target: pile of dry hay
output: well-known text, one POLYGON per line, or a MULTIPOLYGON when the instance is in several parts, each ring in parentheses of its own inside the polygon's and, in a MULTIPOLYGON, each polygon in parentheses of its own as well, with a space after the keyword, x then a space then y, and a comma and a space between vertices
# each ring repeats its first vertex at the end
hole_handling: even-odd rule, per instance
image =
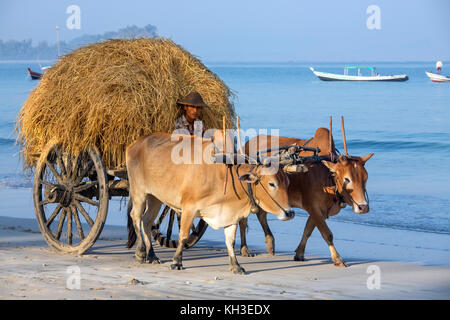
POLYGON ((46 143, 54 139, 60 143, 65 150, 75 153, 85 150, 88 146, 95 146, 99 149, 107 168, 119 168, 125 165, 125 147, 140 136, 160 131, 171 132, 174 128, 174 121, 183 111, 175 102, 194 90, 201 94, 204 100, 212 108, 204 108, 202 118, 206 128, 222 128, 222 117, 226 116, 227 128, 234 127, 235 114, 233 105, 230 99, 232 95, 228 87, 196 58, 170 40, 159 38, 146 39, 146 38, 130 40, 111 40, 82 47, 63 57, 44 75, 23 106, 18 116, 16 127, 25 167, 32 168, 46 143))

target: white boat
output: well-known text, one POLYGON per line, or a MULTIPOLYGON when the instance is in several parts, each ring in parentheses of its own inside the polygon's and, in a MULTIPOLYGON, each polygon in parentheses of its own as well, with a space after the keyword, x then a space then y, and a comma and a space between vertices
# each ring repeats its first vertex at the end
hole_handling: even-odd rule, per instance
POLYGON ((450 82, 450 77, 438 74, 437 74, 430 72, 425 72, 428 77, 434 82, 450 82))
POLYGON ((327 81, 404 81, 408 80, 408 76, 406 74, 396 75, 383 76, 375 73, 375 67, 348 66, 344 68, 344 74, 336 74, 316 71, 311 66, 310 69, 320 80, 327 81), (367 76, 361 74, 361 70, 365 69, 370 70, 371 74, 367 76), (350 70, 354 70, 355 68, 357 71, 357 75, 349 75, 348 72, 350 70))

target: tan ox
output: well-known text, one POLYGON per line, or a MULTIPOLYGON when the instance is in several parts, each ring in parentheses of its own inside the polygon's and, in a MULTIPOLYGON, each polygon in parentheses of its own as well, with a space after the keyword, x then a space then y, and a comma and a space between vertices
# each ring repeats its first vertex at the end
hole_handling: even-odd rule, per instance
MULTIPOLYGON (((211 154, 235 153, 235 148, 233 139, 230 133, 228 131, 225 135, 224 130, 217 129, 212 132, 208 130, 204 133, 211 137, 209 138, 204 138, 205 142, 212 142, 212 150, 211 154)), ((137 240, 135 231, 132 220, 130 214, 132 207, 132 203, 130 200, 128 204, 127 217, 127 223, 128 235, 127 248, 132 248, 136 241, 137 240)), ((178 130, 174 131, 176 134, 183 134, 190 135, 188 131, 185 129, 184 133, 182 133, 178 130)), ((145 247, 142 242, 140 249, 138 245, 138 250, 145 252, 145 247)), ((147 203, 147 207, 148 209, 151 203, 147 203)))
MULTIPOLYGON (((150 230, 162 204, 165 203, 181 214, 181 219, 179 235, 179 243, 173 258, 172 269, 182 269, 182 251, 194 219, 199 217, 205 220, 214 229, 224 228, 231 269, 233 273, 246 273, 238 263, 234 253, 235 235, 238 221, 249 216, 252 199, 265 211, 274 213, 281 220, 291 219, 294 215, 288 203, 287 191, 289 180, 282 170, 270 173, 265 167, 246 164, 240 165, 233 165, 229 171, 224 170, 224 164, 209 164, 205 163, 197 164, 186 163, 174 164, 172 151, 180 142, 171 140, 171 135, 166 133, 156 133, 149 136, 140 138, 128 147, 126 151, 126 160, 129 182, 130 195, 133 205, 131 216, 137 238, 136 258, 140 261, 159 262, 153 250, 150 238, 150 230), (229 176, 225 195, 223 188, 226 171, 229 176), (145 246, 141 234, 141 221, 144 227, 143 234, 145 246), (147 200, 150 204, 144 215, 147 200), (145 247, 145 253, 140 249, 145 247)), ((199 138, 180 135, 180 139, 190 139, 191 155, 194 154, 194 140, 199 138)), ((211 143, 201 139, 201 146, 204 151, 211 143)))
MULTIPOLYGON (((337 162, 323 161, 319 163, 310 162, 307 166, 309 172, 289 174, 290 183, 288 189, 290 206, 303 209, 309 214, 301 241, 296 250, 294 260, 303 262, 305 248, 307 241, 315 227, 317 227, 328 246, 331 254, 332 260, 336 266, 346 266, 345 262, 338 253, 333 244, 333 236, 325 220, 330 216, 336 215, 346 204, 350 205, 355 213, 361 214, 369 212, 369 204, 366 195, 366 183, 368 175, 364 167, 366 161, 372 157, 373 153, 360 157, 351 157, 339 156, 337 162)), ((331 147, 329 137, 329 130, 325 128, 319 128, 310 141, 293 138, 280 137, 279 146, 296 144, 301 145, 305 144, 309 147, 317 147, 321 149, 320 155, 328 157, 330 148, 334 152, 334 142, 331 138, 331 147)), ((266 247, 269 253, 274 254, 274 239, 267 223, 265 210, 257 215, 265 233, 266 247)), ((245 256, 250 255, 245 239, 246 219, 240 222, 241 238, 241 254, 245 256)), ((259 149, 259 136, 252 139, 245 145, 246 153, 249 153, 249 145, 256 142, 259 149)), ((302 152, 301 156, 312 156, 313 152, 302 152)), ((267 147, 270 147, 270 136, 263 141, 267 141, 267 147)), ((263 145, 262 149, 267 148, 263 145)))

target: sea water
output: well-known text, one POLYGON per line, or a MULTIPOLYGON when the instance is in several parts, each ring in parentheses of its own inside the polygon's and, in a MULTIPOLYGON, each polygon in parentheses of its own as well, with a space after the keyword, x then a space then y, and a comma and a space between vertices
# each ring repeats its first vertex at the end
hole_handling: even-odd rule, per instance
MULTIPOLYGON (((372 62, 363 64, 377 67, 377 72, 383 75, 398 74, 408 74, 409 82, 321 82, 309 69, 310 65, 321 72, 343 73, 344 63, 293 63, 205 63, 233 90, 236 113, 240 116, 242 129, 279 129, 279 135, 306 139, 313 136, 316 128, 329 126, 329 116, 333 116, 333 133, 337 149, 343 152, 342 136, 340 129, 340 115, 344 116, 348 149, 350 154, 361 156, 372 152, 376 154, 365 164, 369 175, 367 189, 370 199, 370 213, 358 216, 348 207, 330 219, 346 223, 364 224, 386 228, 416 230, 431 233, 450 234, 450 83, 432 83, 424 73, 433 68, 434 62, 418 62, 398 63, 372 62)), ((24 218, 34 218, 31 196, 32 176, 23 173, 14 128, 18 112, 32 90, 40 82, 30 80, 26 72, 27 67, 39 71, 39 64, 31 62, 0 62, 0 194, 0 215, 24 218), (11 206, 8 201, 20 202, 20 197, 29 197, 18 210, 8 210, 11 206)), ((113 198, 106 224, 126 225, 125 209, 119 199, 113 198)), ((295 238, 299 240, 301 227, 285 229, 281 223, 272 223, 272 232, 295 232, 295 238)), ((297 215, 307 217, 303 211, 298 210, 297 215)), ((271 221, 276 218, 269 215, 271 221)))

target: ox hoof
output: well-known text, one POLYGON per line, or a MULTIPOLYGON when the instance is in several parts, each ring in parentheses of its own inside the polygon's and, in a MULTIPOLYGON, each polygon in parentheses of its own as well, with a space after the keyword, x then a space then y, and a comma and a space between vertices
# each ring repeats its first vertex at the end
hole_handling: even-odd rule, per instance
POLYGON ((243 275, 247 274, 244 268, 243 268, 239 266, 235 267, 231 267, 231 270, 233 274, 236 274, 243 275))
POLYGON ((136 254, 135 256, 137 261, 140 263, 144 263, 148 261, 147 260, 146 255, 138 255, 136 254))
POLYGON ((304 255, 295 255, 294 257, 294 261, 305 261, 304 255))
POLYGON ((266 247, 266 249, 269 255, 273 255, 273 256, 275 255, 275 251, 274 247, 266 247))
POLYGON ((181 265, 183 264, 171 264, 170 269, 173 270, 182 270, 185 268, 181 265))
POLYGON ((161 264, 161 262, 155 255, 154 257, 150 257, 148 260, 148 263, 151 264, 161 264))
POLYGON ((241 256, 246 257, 252 257, 255 255, 251 254, 251 253, 248 248, 249 247, 245 247, 241 248, 241 256))
POLYGON ((266 248, 267 252, 271 255, 275 255, 275 246, 273 237, 268 236, 265 240, 266 246, 266 248))
POLYGON ((334 261, 334 265, 337 267, 348 267, 348 266, 342 259, 338 259, 334 261))

